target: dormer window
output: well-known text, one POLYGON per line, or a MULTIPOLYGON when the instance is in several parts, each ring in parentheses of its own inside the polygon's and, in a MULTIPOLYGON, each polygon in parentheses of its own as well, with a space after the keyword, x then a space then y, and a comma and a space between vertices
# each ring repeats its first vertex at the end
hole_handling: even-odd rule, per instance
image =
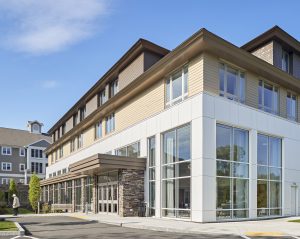
POLYGON ((80 117, 80 122, 85 119, 86 107, 84 106, 85 107, 81 107, 79 111, 80 117))
POLYGON ((282 70, 288 73, 290 73, 290 54, 288 52, 283 50, 282 53, 282 70))
POLYGON ((105 89, 101 91, 98 95, 98 107, 99 107, 105 103, 107 101, 105 89))
POLYGON ((78 115, 79 114, 74 114, 73 117, 73 127, 75 127, 77 125, 78 115))

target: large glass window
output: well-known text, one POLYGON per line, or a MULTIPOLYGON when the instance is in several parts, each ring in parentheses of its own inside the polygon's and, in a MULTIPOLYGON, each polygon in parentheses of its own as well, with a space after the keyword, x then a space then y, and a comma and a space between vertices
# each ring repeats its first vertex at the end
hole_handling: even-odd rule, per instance
POLYGON ((176 72, 170 76, 166 83, 166 106, 170 106, 182 101, 188 96, 188 86, 187 88, 188 82, 188 69, 189 68, 185 67, 179 71, 176 72))
POLYGON ((217 124, 216 144, 217 168, 216 176, 217 174, 217 198, 216 213, 217 219, 248 218, 249 178, 249 164, 248 141, 248 131, 223 125, 217 124))
POLYGON ((110 93, 110 98, 117 94, 118 92, 118 80, 113 81, 112 84, 111 82, 109 87, 110 93))
POLYGON ((72 181, 67 181, 66 184, 67 189, 66 198, 66 203, 68 204, 72 204, 72 200, 73 194, 72 196, 73 190, 73 188, 72 181))
POLYGON ((258 134, 257 153, 257 216, 261 217, 268 216, 281 215, 281 188, 282 172, 281 168, 282 166, 281 139, 279 138, 258 134))
POLYGON ((101 120, 97 122, 95 126, 95 139, 99 139, 102 138, 102 120, 101 120))
POLYGON ((136 158, 140 156, 140 146, 139 142, 136 142, 132 144, 121 148, 116 150, 116 155, 121 156, 134 157, 136 158))
POLYGON ((190 124, 163 134, 163 149, 162 172, 162 212, 164 217, 189 218, 190 216, 190 208, 191 166, 191 152, 190 129, 190 124))
POLYGON ((58 187, 59 185, 58 184, 54 184, 54 198, 53 202, 54 204, 58 204, 59 203, 58 200, 58 195, 59 191, 58 187))
POLYGON ((113 112, 110 116, 106 117, 106 134, 108 134, 114 131, 115 129, 115 115, 113 112))
POLYGON ((220 64, 219 75, 219 85, 220 95, 229 99, 245 103, 245 75, 244 73, 232 68, 227 65, 223 63, 220 64))
POLYGON ((81 200, 82 195, 80 194, 82 194, 82 190, 81 179, 76 179, 75 182, 75 211, 78 212, 82 210, 82 204, 81 200))
POLYGON ((297 98, 295 94, 292 94, 290 91, 289 93, 288 91, 286 100, 287 112, 287 118, 292 120, 296 121, 297 117, 297 106, 296 101, 297 103, 297 98))
POLYGON ((277 114, 279 113, 279 93, 278 88, 272 85, 261 80, 259 82, 259 108, 265 111, 270 113, 277 114))
POLYGON ((107 100, 106 93, 105 89, 103 89, 98 95, 98 107, 102 106, 107 100))
POLYGON ((92 210, 92 206, 93 190, 93 177, 87 177, 85 180, 85 188, 86 202, 85 202, 87 205, 87 210, 90 211, 92 210))
POLYGON ((60 202, 58 203, 65 204, 66 204, 66 184, 67 183, 63 182, 59 184, 60 190, 60 202))
POLYGON ((148 158, 149 176, 149 216, 155 216, 155 173, 156 169, 155 156, 156 149, 155 140, 155 136, 154 136, 148 139, 148 158))

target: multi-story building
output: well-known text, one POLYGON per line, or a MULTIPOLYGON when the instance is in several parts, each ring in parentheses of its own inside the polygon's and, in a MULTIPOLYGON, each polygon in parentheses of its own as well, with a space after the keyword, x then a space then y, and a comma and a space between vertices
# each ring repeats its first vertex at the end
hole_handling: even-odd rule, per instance
POLYGON ((41 130, 43 125, 37 121, 28 121, 27 130, 23 130, 7 128, 0 128, 0 162, 1 166, 0 171, 0 184, 9 184, 10 179, 14 179, 18 183, 25 184, 29 183, 30 176, 35 172, 41 179, 45 178, 46 168, 48 165, 48 160, 44 151, 51 143, 51 137, 41 132, 41 130))
POLYGON ((201 222, 224 220, 239 220, 297 215, 299 210, 300 163, 298 157, 300 153, 300 42, 276 26, 241 47, 236 46, 205 29, 201 29, 173 50, 169 51, 145 40, 140 40, 71 108, 49 131, 54 143, 46 150, 49 161, 46 179, 42 183, 44 201, 51 201, 55 204, 70 204, 73 211, 81 211, 87 208, 95 213, 116 213, 122 216, 138 215, 141 206, 145 200, 148 216, 175 218, 201 222))

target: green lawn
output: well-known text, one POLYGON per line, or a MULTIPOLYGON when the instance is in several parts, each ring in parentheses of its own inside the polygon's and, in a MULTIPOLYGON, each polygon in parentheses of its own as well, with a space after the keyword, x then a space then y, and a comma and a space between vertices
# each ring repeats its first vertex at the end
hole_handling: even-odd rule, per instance
POLYGON ((14 223, 9 221, 0 221, 0 231, 16 231, 18 230, 14 223))
POLYGON ((300 219, 296 219, 298 220, 290 220, 287 222, 293 222, 300 223, 300 219))
MULTIPOLYGON (((6 215, 13 214, 13 209, 11 208, 0 208, 0 214, 2 215, 6 215)), ((19 208, 19 214, 30 214, 34 213, 33 211, 23 208, 19 208)))

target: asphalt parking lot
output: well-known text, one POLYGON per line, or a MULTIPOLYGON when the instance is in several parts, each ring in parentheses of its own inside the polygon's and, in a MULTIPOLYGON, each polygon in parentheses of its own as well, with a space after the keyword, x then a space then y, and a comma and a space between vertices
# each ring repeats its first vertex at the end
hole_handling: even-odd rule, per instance
MULTIPOLYGON (((26 230, 26 237, 27 239, 31 237, 43 239, 65 239, 86 238, 90 239, 103 238, 111 239, 116 238, 129 238, 152 239, 166 239, 170 238, 175 239, 196 239, 208 238, 221 239, 226 238, 239 239, 242 237, 223 235, 199 235, 172 233, 127 228, 87 221, 77 218, 57 216, 39 217, 32 217, 16 218, 15 220, 20 223, 22 227, 26 230)), ((13 237, 2 237, 6 239, 13 237)), ((23 237, 14 237, 19 239, 23 237)))
POLYGON ((159 239, 169 239, 167 238, 178 239, 227 239, 273 239, 277 238, 284 239, 294 239, 298 237, 287 237, 283 236, 279 237, 252 237, 232 235, 200 234, 184 234, 167 232, 163 232, 128 228, 105 224, 91 221, 87 221, 82 219, 64 216, 35 216, 31 217, 26 217, 11 219, 17 221, 26 231, 26 237, 0 237, 2 239, 26 239, 68 239, 85 238, 90 239, 103 238, 107 239, 120 238, 159 239))

